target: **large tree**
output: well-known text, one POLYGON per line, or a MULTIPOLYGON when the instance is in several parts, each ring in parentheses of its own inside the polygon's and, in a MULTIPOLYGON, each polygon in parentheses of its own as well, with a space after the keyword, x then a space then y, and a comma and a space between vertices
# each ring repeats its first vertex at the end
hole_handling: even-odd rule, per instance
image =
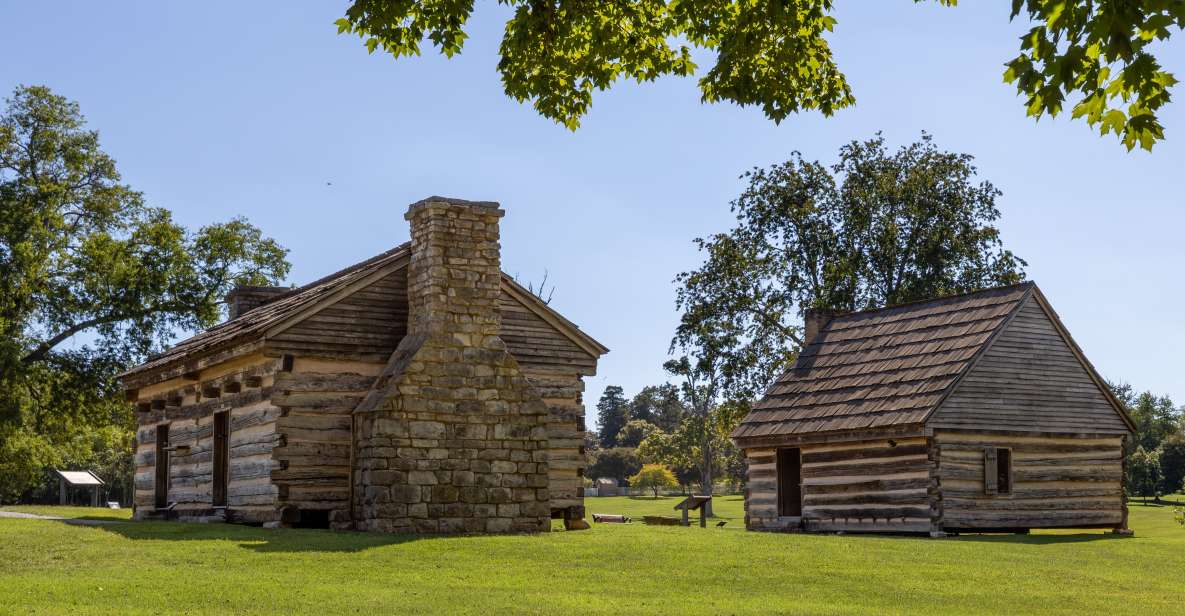
POLYGON ((728 399, 745 400, 759 393, 789 362, 803 343, 801 317, 808 308, 848 311, 872 308, 1022 281, 1024 261, 1003 248, 995 222, 999 216, 995 201, 1000 192, 988 181, 977 181, 971 156, 939 150, 928 136, 890 153, 880 135, 870 140, 845 145, 831 168, 795 153, 788 162, 744 174, 748 186, 732 206, 739 224, 729 232, 695 240, 706 259, 699 269, 678 274, 677 306, 683 314, 671 347, 691 356, 691 367, 728 399))
MULTIPOLYGON (((719 377, 721 357, 705 346, 696 356, 685 356, 666 362, 664 368, 682 380, 680 387, 686 411, 677 427, 670 432, 654 429, 639 445, 639 456, 646 461, 662 463, 677 469, 695 468, 698 473, 701 494, 712 495, 714 482, 726 468, 730 467, 730 459, 738 454, 728 435, 748 410, 748 403, 735 400, 722 400, 721 381, 719 377)), ((711 503, 706 506, 705 515, 712 516, 711 503)))
POLYGON ((616 480, 621 485, 626 485, 629 477, 635 474, 641 469, 642 465, 633 448, 615 447, 600 450, 593 455, 591 463, 586 470, 586 476, 592 479, 609 478, 616 480))
POLYGON ((623 389, 619 386, 609 385, 604 391, 597 403, 598 417, 598 431, 601 447, 608 449, 618 447, 618 434, 629 420, 629 412, 628 401, 625 397, 623 389))
MULTIPOLYGON (((856 103, 850 85, 835 61, 827 38, 835 26, 832 0, 618 0, 611 2, 577 2, 570 0, 500 0, 513 10, 502 40, 498 67, 506 95, 520 102, 531 102, 540 114, 574 130, 591 105, 593 91, 609 89, 619 78, 643 83, 664 76, 698 77, 702 101, 757 105, 775 123, 800 110, 820 110, 825 116, 856 103), (693 48, 716 52, 714 65, 703 73, 692 59, 693 48)), ((1057 115, 1069 104, 1074 118, 1083 118, 1103 134, 1114 132, 1130 150, 1137 145, 1149 150, 1164 134, 1156 113, 1168 100, 1175 78, 1160 67, 1155 44, 1185 26, 1185 3, 1172 0, 1011 0, 1011 19, 1026 17, 1033 27, 1020 38, 1018 55, 1007 63, 1004 77, 1024 99, 1029 116, 1057 115)), ((396 58, 420 54, 425 39, 449 58, 463 49, 474 1, 443 2, 426 0, 353 0, 337 24, 339 33, 357 34, 370 52, 381 49, 396 58)), ((954 6, 957 0, 936 0, 941 5, 954 6)))
POLYGON ((1129 452, 1139 445, 1148 451, 1158 450, 1167 438, 1185 427, 1182 423, 1185 413, 1175 407, 1170 397, 1166 395, 1160 396, 1148 391, 1137 394, 1129 384, 1109 385, 1119 401, 1126 406, 1128 413, 1136 427, 1134 438, 1129 444, 1129 452))
POLYGON ((654 386, 646 386, 633 397, 630 403, 630 418, 636 420, 642 420, 650 423, 665 431, 670 432, 676 429, 681 422, 686 412, 678 387, 670 383, 654 386))
POLYGON ((1153 496, 1158 501, 1161 494, 1160 489, 1163 480, 1160 462, 1160 454, 1158 450, 1148 451, 1139 445, 1128 458, 1126 466, 1125 485, 1126 494, 1144 497, 1145 501, 1148 496, 1153 496))
POLYGON ((1172 494, 1185 490, 1185 431, 1174 434, 1165 439, 1161 446, 1160 460, 1162 472, 1162 494, 1172 494))
MULTIPOLYGON (((130 430, 132 420, 113 375, 167 343, 179 331, 193 331, 218 322, 225 293, 236 284, 277 284, 287 273, 286 251, 241 218, 189 231, 174 222, 167 210, 146 206, 143 196, 122 182, 113 159, 101 149, 97 132, 87 129, 78 105, 40 86, 16 88, 0 118, 0 443, 0 468, 31 468, 70 459, 80 437, 96 426, 118 426, 130 430)), ((3 489, 11 499, 18 481, 9 476, 3 489)))

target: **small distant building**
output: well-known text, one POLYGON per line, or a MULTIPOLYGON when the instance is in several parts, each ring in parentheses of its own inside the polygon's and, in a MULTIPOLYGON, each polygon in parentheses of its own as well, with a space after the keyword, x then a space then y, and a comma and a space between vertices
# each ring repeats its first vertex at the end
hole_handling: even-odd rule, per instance
POLYGON ((598 496, 615 496, 619 495, 619 485, 616 479, 610 478, 599 478, 594 481, 594 487, 598 496))
POLYGON ((90 494, 91 506, 98 507, 100 500, 100 491, 105 482, 93 472, 85 470, 81 471, 67 471, 54 469, 59 478, 59 504, 64 505, 70 504, 70 489, 87 489, 90 494))
POLYGON ((778 379, 731 435, 747 458, 746 528, 753 530, 912 532, 938 534, 961 531, 1021 531, 1033 528, 1126 528, 1127 514, 1122 485, 1124 441, 1135 431, 1130 418, 1085 357, 1035 283, 1026 283, 974 293, 850 314, 807 313, 804 349, 793 367, 778 379))
POLYGON ((597 362, 607 349, 500 270, 499 224, 504 212, 497 203, 431 197, 408 207, 411 241, 299 288, 247 287, 234 290, 228 299, 231 319, 122 374, 123 384, 138 410, 134 516, 206 519, 389 532, 450 533, 550 530, 552 518, 572 524, 584 517, 583 487, 585 420, 583 377, 595 374, 597 362))

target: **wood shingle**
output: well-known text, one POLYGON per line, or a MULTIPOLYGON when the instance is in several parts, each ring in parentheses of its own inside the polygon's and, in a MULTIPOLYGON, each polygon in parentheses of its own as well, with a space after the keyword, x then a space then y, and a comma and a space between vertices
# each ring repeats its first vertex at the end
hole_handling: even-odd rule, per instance
POLYGON ((1031 282, 958 296, 839 316, 831 320, 808 345, 791 368, 776 381, 731 435, 737 439, 914 424, 920 424, 940 403, 992 337, 1010 317, 1034 288, 1031 282))

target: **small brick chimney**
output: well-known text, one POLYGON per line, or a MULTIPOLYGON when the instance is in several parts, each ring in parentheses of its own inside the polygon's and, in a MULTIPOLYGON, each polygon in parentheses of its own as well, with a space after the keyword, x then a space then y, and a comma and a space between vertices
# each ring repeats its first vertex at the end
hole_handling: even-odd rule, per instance
POLYGON ((347 527, 368 531, 434 533, 485 532, 535 532, 550 529, 547 408, 499 337, 500 317, 498 302, 500 294, 499 220, 505 214, 496 203, 431 197, 411 205, 407 213, 412 239, 408 278, 409 329, 372 389, 354 411, 353 501, 347 527))
POLYGON ((277 296, 292 290, 286 287, 274 286, 245 286, 241 285, 235 287, 227 294, 226 299, 228 310, 228 319, 234 319, 251 310, 269 302, 277 296))
POLYGON ((804 314, 804 328, 803 347, 810 345, 818 335, 829 323, 834 318, 842 314, 842 312, 829 309, 812 308, 806 310, 804 314))

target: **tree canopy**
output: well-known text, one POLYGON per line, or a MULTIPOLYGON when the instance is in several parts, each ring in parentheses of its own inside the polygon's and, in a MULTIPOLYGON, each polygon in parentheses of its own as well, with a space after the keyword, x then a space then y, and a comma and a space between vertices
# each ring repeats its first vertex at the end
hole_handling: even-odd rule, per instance
MULTIPOLYGON (((607 89, 622 78, 646 83, 663 76, 697 77, 702 102, 730 101, 741 106, 758 106, 775 123, 799 111, 817 110, 827 116, 856 102, 850 84, 835 60, 828 39, 836 24, 832 0, 625 0, 610 2, 499 0, 513 11, 505 26, 498 67, 506 95, 519 102, 531 102, 540 115, 575 130, 591 105, 593 92, 607 89), (704 72, 692 59, 693 48, 716 52, 715 63, 704 72)), ((1169 101, 1169 90, 1177 80, 1158 63, 1156 43, 1185 27, 1185 3, 1169 0, 1011 0, 1011 19, 1026 18, 1033 26, 1020 38, 1018 55, 1007 63, 1003 80, 1015 85, 1030 117, 1056 116, 1069 104, 1074 118, 1082 118, 1104 134, 1115 133, 1129 150, 1138 145, 1149 150, 1164 134, 1156 112, 1169 101)), ((463 50, 467 25, 476 5, 473 1, 441 2, 425 0, 353 0, 337 24, 338 32, 358 35, 370 53, 380 49, 396 58, 418 55, 425 40, 449 58, 463 50)), ((954 6, 958 0, 934 0, 941 5, 954 6)))
POLYGON ((1110 385, 1118 400, 1124 404, 1136 428, 1136 432, 1131 443, 1132 447, 1140 446, 1149 451, 1157 450, 1167 438, 1175 433, 1185 433, 1185 413, 1177 409, 1168 395, 1157 395, 1149 391, 1138 393, 1127 383, 1117 385, 1110 385))
POLYGON ((623 390, 620 386, 611 385, 606 387, 596 406, 598 413, 598 431, 601 446, 605 448, 613 448, 618 446, 618 434, 629 420, 629 405, 623 390))
POLYGON ((0 443, 0 469, 28 469, 80 455, 89 445, 78 441, 97 436, 91 428, 106 426, 128 431, 134 423, 114 375, 169 342, 177 332, 205 328, 220 320, 225 293, 236 284, 277 284, 287 273, 286 251, 242 218, 190 231, 175 223, 167 209, 146 206, 143 196, 122 182, 113 159, 101 149, 97 131, 88 130, 78 105, 39 85, 15 89, 0 117, 0 443))
POLYGON ((632 399, 630 403, 630 415, 631 419, 646 421, 661 429, 669 432, 677 428, 686 412, 684 405, 680 397, 679 388, 669 382, 659 385, 643 387, 632 399))
POLYGON ((829 168, 795 153, 790 161, 744 174, 750 184, 731 205, 739 223, 729 232, 695 240, 706 259, 699 269, 678 274, 677 306, 683 314, 671 347, 691 353, 695 370, 713 376, 723 394, 734 399, 747 399, 757 394, 786 366, 803 343, 801 317, 807 308, 849 311, 880 307, 1022 281, 1025 262, 1004 248, 994 223, 1000 215, 994 200, 1001 194, 990 182, 977 180, 971 156, 939 150, 927 134, 919 141, 890 153, 880 135, 867 141, 853 141, 839 150, 839 161, 829 168))
POLYGON ((1162 479, 1162 473, 1160 463, 1160 454, 1159 450, 1147 451, 1140 445, 1128 458, 1125 480, 1127 490, 1134 495, 1144 497, 1153 496, 1159 498, 1162 479))
POLYGON ((632 487, 652 490, 653 498, 658 498, 660 490, 674 488, 679 485, 677 479, 670 469, 660 464, 645 464, 637 473, 629 478, 630 486, 632 487))

